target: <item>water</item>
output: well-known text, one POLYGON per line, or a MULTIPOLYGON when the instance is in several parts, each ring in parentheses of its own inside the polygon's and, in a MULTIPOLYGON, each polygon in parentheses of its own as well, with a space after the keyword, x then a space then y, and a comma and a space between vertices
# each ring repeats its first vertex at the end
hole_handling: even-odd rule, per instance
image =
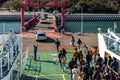
MULTIPOLYGON (((116 32, 119 33, 120 33, 120 21, 85 21, 83 23, 83 33, 88 33, 99 32, 97 30, 98 26, 100 28, 102 28, 102 32, 107 32, 108 27, 109 28, 112 28, 113 30, 114 26, 114 22, 116 23, 118 27, 116 28, 116 32)), ((3 31, 4 27, 3 29, 3 23, 6 25, 4 25, 5 27, 5 32, 8 32, 10 28, 12 28, 17 31, 19 29, 20 29, 21 24, 20 21, 15 22, 17 21, 9 21, 5 22, 7 21, 4 22, 0 22, 0 32, 3 32, 4 30, 3 31)), ((66 31, 76 33, 81 31, 81 21, 69 21, 65 22, 66 31)))
POLYGON ((19 30, 21 25, 20 21, 3 21, 5 22, 0 22, 0 32, 5 32, 3 31, 8 32, 11 28, 14 29, 16 31, 18 31, 19 30), (4 26, 5 26, 5 27, 4 28, 4 26))
MULTIPOLYGON (((109 28, 112 28, 113 31, 114 27, 114 22, 117 24, 116 32, 119 33, 120 33, 120 21, 85 21, 83 23, 83 33, 89 33, 98 32, 97 28, 98 30, 98 26, 100 28, 102 28, 102 32, 107 32, 108 27, 109 28)), ((66 31, 70 32, 74 32, 74 33, 82 31, 81 30, 81 21, 74 21, 70 22, 66 22, 66 26, 65 24, 66 28, 66 31)))

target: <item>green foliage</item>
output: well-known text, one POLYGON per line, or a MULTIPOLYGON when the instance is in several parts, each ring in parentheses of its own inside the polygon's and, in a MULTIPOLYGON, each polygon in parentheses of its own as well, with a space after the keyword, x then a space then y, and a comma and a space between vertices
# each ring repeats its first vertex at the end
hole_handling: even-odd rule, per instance
POLYGON ((80 12, 81 11, 80 8, 81 10, 80 6, 81 8, 82 6, 84 13, 116 13, 120 12, 120 7, 119 9, 120 5, 120 0, 69 0, 68 3, 67 7, 68 6, 70 8, 76 9, 75 10, 76 12, 80 12), (76 6, 78 7, 75 7, 76 6))
POLYGON ((8 3, 10 7, 10 9, 13 9, 18 11, 19 9, 20 11, 20 0, 12 0, 8 1, 8 3))
MULTIPOLYGON (((120 13, 120 0, 67 0, 67 2, 66 7, 69 8, 74 9, 74 11, 80 13, 81 11, 81 6, 83 8, 83 12, 86 13, 120 13)), ((8 0, 8 1, 10 8, 11 9, 20 10, 20 0, 8 0)), ((48 1, 44 0, 32 0, 35 2, 42 4, 53 4, 53 1, 55 0, 46 0, 48 1)), ((43 7, 48 11, 53 10, 56 8, 48 7, 43 7)), ((62 2, 65 0, 60 0, 62 2)))
POLYGON ((103 1, 98 0, 100 1, 96 0, 93 0, 88 3, 89 8, 88 6, 88 12, 93 13, 102 13, 105 7, 103 3, 101 2, 103 1), (93 6, 93 4, 94 4, 94 5, 93 6))

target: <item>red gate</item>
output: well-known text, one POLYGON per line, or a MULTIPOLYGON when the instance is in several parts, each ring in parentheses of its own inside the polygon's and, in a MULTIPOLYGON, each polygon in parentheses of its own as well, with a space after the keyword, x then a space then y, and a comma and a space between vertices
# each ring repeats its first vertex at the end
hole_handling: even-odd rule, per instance
POLYGON ((62 19, 61 24, 61 28, 64 28, 65 20, 65 14, 64 16, 65 12, 64 10, 65 10, 67 0, 49 0, 51 1, 54 3, 47 3, 50 1, 48 0, 21 0, 20 4, 21 6, 21 20, 22 30, 26 29, 24 27, 24 7, 47 7, 45 6, 50 7, 58 7, 56 8, 60 7, 62 12, 62 17, 61 15, 62 19))

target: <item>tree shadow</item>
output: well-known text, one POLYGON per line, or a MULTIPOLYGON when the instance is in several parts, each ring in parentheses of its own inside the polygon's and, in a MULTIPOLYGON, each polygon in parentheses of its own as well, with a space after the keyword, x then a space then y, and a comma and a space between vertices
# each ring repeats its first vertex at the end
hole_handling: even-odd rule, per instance
POLYGON ((39 60, 42 62, 51 63, 56 65, 59 66, 57 63, 59 62, 48 60, 39 60))
MULTIPOLYGON (((35 77, 24 75, 23 74, 20 80, 51 80, 51 78, 50 78, 42 77, 44 78, 35 77)), ((36 74, 36 76, 37 76, 37 75, 36 74)))

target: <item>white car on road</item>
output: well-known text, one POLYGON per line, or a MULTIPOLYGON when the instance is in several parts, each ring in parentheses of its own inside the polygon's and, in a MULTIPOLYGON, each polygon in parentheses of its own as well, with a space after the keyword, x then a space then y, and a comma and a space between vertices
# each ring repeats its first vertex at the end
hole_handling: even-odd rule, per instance
POLYGON ((37 31, 36 36, 36 41, 40 41, 47 40, 47 39, 46 35, 44 31, 37 31))
POLYGON ((47 20, 44 18, 42 18, 38 21, 43 24, 47 23, 47 20))

